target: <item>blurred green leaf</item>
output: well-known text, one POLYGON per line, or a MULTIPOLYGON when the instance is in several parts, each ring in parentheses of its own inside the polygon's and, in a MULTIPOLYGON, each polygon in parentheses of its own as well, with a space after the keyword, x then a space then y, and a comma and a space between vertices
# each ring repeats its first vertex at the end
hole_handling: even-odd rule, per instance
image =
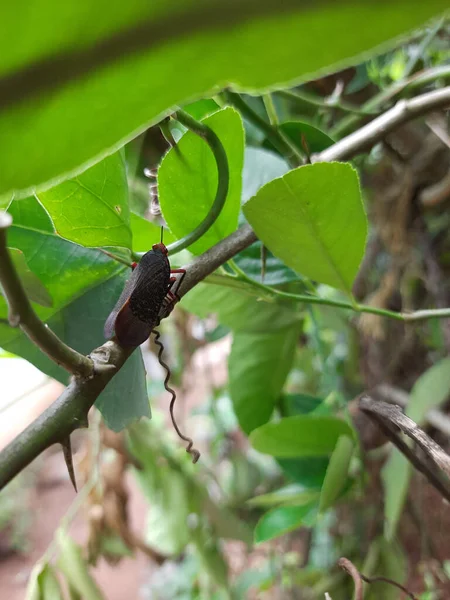
POLYGON ((255 449, 263 453, 278 457, 315 456, 326 456, 332 453, 340 436, 345 435, 353 439, 354 433, 348 423, 340 419, 332 417, 317 417, 309 416, 296 416, 284 418, 279 421, 263 425, 251 433, 250 442, 255 449))
POLYGON ((220 106, 211 98, 204 98, 188 104, 183 106, 183 110, 189 114, 197 120, 201 120, 207 116, 211 114, 220 110, 220 106))
POLYGON ((300 506, 283 506, 275 508, 266 513, 257 523, 254 534, 255 543, 261 543, 281 536, 302 526, 312 526, 315 520, 317 513, 317 507, 316 503, 310 503, 300 506))
POLYGON ((100 591, 90 573, 87 565, 82 555, 81 547, 76 544, 65 531, 59 530, 56 534, 59 548, 59 557, 57 563, 59 567, 72 587, 82 596, 84 600, 103 600, 103 596, 100 591))
POLYGON ((317 163, 300 167, 265 185, 244 207, 244 213, 261 241, 288 266, 312 279, 342 290, 350 295, 353 281, 364 253, 367 233, 367 221, 361 198, 357 173, 349 164, 337 163, 317 163))
MULTIPOLYGON (((177 148, 169 151, 164 158, 158 170, 158 189, 160 205, 165 219, 171 231, 179 239, 193 231, 204 219, 210 210, 216 195, 218 176, 216 161, 210 148, 201 137, 189 130, 177 144, 177 148)), ((243 158, 244 135, 241 117, 233 108, 228 107, 204 119, 203 123, 209 126, 218 136, 226 152, 229 165, 229 189, 225 204, 219 216, 211 228, 196 242, 188 248, 195 254, 200 254, 235 230, 237 226, 241 194, 243 158)))
POLYGON ((406 414, 419 425, 423 424, 427 411, 440 405, 450 396, 450 358, 444 358, 439 361, 421 375, 415 383, 411 391, 409 402, 405 410, 406 414))
POLYGON ((37 197, 48 212, 53 221, 57 234, 67 239, 88 247, 117 246, 131 248, 131 233, 129 223, 128 193, 126 171, 123 153, 117 152, 76 177, 67 180, 44 192, 38 193, 37 197))
POLYGON ((329 462, 329 458, 324 456, 310 456, 303 458, 278 458, 277 462, 286 476, 308 489, 320 490, 323 484, 329 462))
POLYGON ((400 452, 393 448, 391 455, 382 470, 382 478, 384 489, 384 512, 385 520, 384 533, 387 539, 391 541, 394 539, 398 523, 401 516, 408 492, 412 471, 410 464, 406 457, 400 452))
POLYGON ((348 471, 354 448, 353 440, 343 434, 338 440, 330 459, 321 493, 319 505, 319 511, 324 512, 331 507, 344 489, 346 485, 348 476, 348 471))
MULTIPOLYGON (((368 571, 363 571, 368 577, 385 577, 403 585, 407 582, 408 568, 407 558, 398 543, 393 540, 389 541, 379 536, 371 545, 371 553, 376 553, 376 561, 368 571)), ((384 600, 398 600, 403 597, 400 590, 388 583, 379 582, 366 587, 366 592, 367 600, 378 600, 381 598, 384 600)))
POLYGON ((64 600, 64 598, 61 587, 57 578, 54 570, 51 565, 47 564, 38 576, 38 580, 41 591, 41 596, 43 600, 64 600))
MULTIPOLYGON (((146 219, 131 212, 130 217, 130 223, 132 235, 132 248, 133 252, 146 252, 150 250, 153 244, 161 242, 161 227, 151 222, 146 219)), ((167 245, 174 241, 175 238, 171 232, 166 227, 163 232, 163 242, 167 245)))
POLYGON ((4 33, 0 43, 2 100, 0 115, 0 146, 8 151, 0 156, 1 194, 8 191, 29 189, 102 158, 160 119, 167 109, 187 99, 193 99, 225 85, 252 92, 292 81, 310 80, 317 74, 357 62, 354 58, 407 31, 449 7, 447 1, 437 0, 421 3, 404 0, 388 3, 360 3, 355 10, 354 1, 326 2, 313 7, 308 3, 291 0, 282 6, 274 0, 205 3, 192 0, 148 2, 137 0, 122 3, 94 0, 87 6, 73 1, 58 4, 50 0, 29 0, 26 13, 17 5, 5 4, 0 16, 4 33), (312 33, 299 36, 299 31, 312 33))
POLYGON ((281 505, 286 506, 295 505, 297 506, 310 503, 319 500, 319 491, 308 489, 296 484, 291 484, 291 485, 278 489, 278 490, 257 496, 247 501, 246 504, 258 507, 269 507, 275 505, 281 505))
MULTIPOLYGON (((332 145, 335 141, 325 133, 316 127, 305 122, 297 121, 290 121, 279 124, 279 128, 284 135, 303 153, 305 153, 307 149, 310 154, 320 152, 332 145), (302 135, 306 145, 306 150, 302 141, 302 135)), ((270 142, 266 139, 264 145, 275 151, 270 142)))
POLYGON ((280 404, 282 411, 285 416, 292 416, 302 414, 307 414, 315 410, 323 403, 323 399, 306 394, 284 394, 281 399, 280 404))
POLYGON ((37 276, 30 270, 26 262, 22 251, 14 248, 9 248, 9 252, 14 266, 29 299, 34 302, 46 307, 51 307, 53 303, 52 299, 48 291, 37 276))
POLYGON ((235 332, 230 356, 228 361, 229 375, 229 387, 235 413, 242 429, 247 433, 267 422, 272 413, 292 364, 298 339, 301 329, 301 323, 296 323, 287 328, 267 333, 259 333, 235 332))
POLYGON ((205 318, 216 313, 219 323, 241 333, 272 332, 300 321, 294 304, 289 302, 280 304, 276 304, 260 301, 255 297, 241 290, 214 284, 198 284, 181 300, 181 306, 186 310, 202 318, 205 318))

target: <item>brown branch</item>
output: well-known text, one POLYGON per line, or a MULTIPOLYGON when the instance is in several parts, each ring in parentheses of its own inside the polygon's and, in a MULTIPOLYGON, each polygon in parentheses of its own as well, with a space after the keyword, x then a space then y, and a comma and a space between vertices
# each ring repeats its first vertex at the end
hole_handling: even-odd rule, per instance
MULTIPOLYGON (((124 349, 112 339, 91 352, 90 357, 93 364, 93 375, 89 378, 74 378, 59 398, 4 449, 0 454, 0 489, 47 448, 56 443, 64 443, 75 429, 88 426, 88 412, 101 392, 133 352, 133 348, 124 349)), ((186 267, 186 275, 179 292, 180 296, 184 295, 198 283, 237 253, 255 241, 256 237, 250 227, 246 225, 230 235, 186 267)))
POLYGON ((363 600, 363 582, 370 584, 382 582, 396 587, 402 591, 412 600, 417 600, 417 597, 405 587, 392 579, 380 576, 374 577, 368 577, 359 572, 355 565, 347 558, 344 557, 339 559, 338 566, 348 573, 353 579, 355 587, 354 600, 363 600))
POLYGON ((327 162, 348 160, 369 149, 379 142, 383 140, 386 135, 406 122, 436 110, 450 107, 450 86, 426 93, 409 100, 401 100, 392 108, 366 125, 342 139, 325 150, 312 156, 312 162, 327 162))
POLYGON ((411 463, 415 468, 424 474, 432 485, 450 502, 450 486, 448 480, 442 476, 441 469, 448 475, 450 474, 450 458, 439 445, 434 442, 418 425, 403 413, 399 407, 382 402, 377 402, 367 396, 362 396, 359 401, 359 408, 376 423, 383 432, 411 463), (399 429, 419 445, 425 454, 437 468, 419 458, 398 434, 395 428, 399 429))
POLYGON ((52 360, 74 375, 85 377, 90 377, 93 373, 94 366, 91 360, 68 346, 41 321, 34 311, 28 299, 14 266, 7 248, 7 230, 12 224, 12 217, 7 212, 0 212, 0 283, 7 301, 9 309, 8 319, 11 326, 15 327, 19 326, 30 339, 52 360))

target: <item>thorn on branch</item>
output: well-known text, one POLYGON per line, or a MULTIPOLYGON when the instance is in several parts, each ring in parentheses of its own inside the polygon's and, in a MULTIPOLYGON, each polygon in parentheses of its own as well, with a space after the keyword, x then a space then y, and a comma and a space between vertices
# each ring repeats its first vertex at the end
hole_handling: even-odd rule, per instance
POLYGON ((73 457, 72 453, 71 440, 69 435, 65 440, 61 441, 61 445, 66 466, 68 470, 69 476, 76 493, 78 491, 77 488, 75 473, 73 463, 73 457))

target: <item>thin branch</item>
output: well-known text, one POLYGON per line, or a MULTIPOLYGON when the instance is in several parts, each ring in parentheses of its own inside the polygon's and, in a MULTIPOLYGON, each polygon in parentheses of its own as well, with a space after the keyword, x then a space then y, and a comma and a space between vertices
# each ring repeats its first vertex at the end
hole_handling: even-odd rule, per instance
POLYGON ((207 279, 208 283, 215 283, 239 288, 257 296, 257 290, 261 290, 260 298, 272 301, 278 298, 291 300, 299 303, 324 305, 349 310, 358 313, 367 313, 389 318, 405 322, 421 321, 436 318, 450 318, 450 308, 418 310, 410 313, 406 312, 397 312, 368 305, 353 303, 343 300, 335 300, 307 294, 299 294, 287 292, 266 285, 250 278, 239 268, 239 275, 235 276, 227 274, 215 274, 207 279))
POLYGON ((426 93, 409 100, 401 100, 392 108, 366 125, 336 143, 322 152, 312 156, 312 162, 327 162, 348 160, 378 143, 393 130, 406 122, 435 110, 450 107, 450 86, 441 89, 426 93))
MULTIPOLYGON (((87 413, 103 389, 123 365, 134 349, 130 348, 126 349, 111 340, 91 352, 90 357, 93 364, 93 376, 84 379, 74 378, 59 398, 48 408, 0 453, 0 489, 47 448, 56 443, 64 443, 74 430, 88 425, 87 413)), ((182 296, 229 259, 255 241, 256 237, 250 227, 246 225, 230 235, 186 267, 186 275, 178 293, 182 296)))
POLYGON ((344 557, 343 557, 338 560, 338 566, 348 573, 353 579, 355 587, 354 600, 363 600, 363 582, 370 584, 380 582, 382 582, 393 586, 404 592, 412 600, 417 600, 416 596, 405 587, 392 579, 380 576, 374 577, 368 577, 362 574, 350 560, 344 557))
POLYGON ((339 99, 330 97, 322 97, 303 90, 280 90, 276 92, 276 94, 302 107, 306 104, 322 108, 331 109, 337 109, 357 115, 366 116, 374 116, 379 114, 379 110, 365 108, 356 106, 339 99))
POLYGON ((7 301, 9 309, 8 319, 11 326, 15 327, 19 326, 30 339, 52 360, 74 375, 88 377, 92 375, 94 366, 91 360, 68 346, 53 333, 46 324, 41 321, 34 311, 28 299, 14 266, 7 248, 7 230, 12 223, 12 217, 7 212, 0 212, 0 283, 7 301))
POLYGON ((441 470, 448 475, 450 474, 450 456, 424 432, 410 418, 403 414, 399 407, 390 405, 384 402, 377 402, 366 396, 361 396, 359 403, 360 409, 373 420, 396 447, 401 451, 414 467, 425 475, 429 481, 442 495, 446 500, 450 502, 450 487, 448 479, 442 476, 441 470), (437 469, 428 461, 426 462, 420 459, 397 433, 398 429, 407 435, 419 445, 427 457, 433 462, 437 469))
MULTIPOLYGON (((408 405, 410 397, 408 393, 401 389, 392 386, 388 384, 379 384, 374 388, 374 392, 381 396, 384 400, 392 404, 397 404, 404 408, 408 405)), ((433 408, 426 413, 425 418, 428 423, 433 427, 450 437, 450 418, 440 410, 433 408)))

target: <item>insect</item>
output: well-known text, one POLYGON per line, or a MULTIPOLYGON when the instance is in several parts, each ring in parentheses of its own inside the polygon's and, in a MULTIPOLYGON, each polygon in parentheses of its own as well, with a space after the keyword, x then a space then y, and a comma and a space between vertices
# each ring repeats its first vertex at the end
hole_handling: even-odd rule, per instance
POLYGON ((138 264, 134 265, 133 272, 115 306, 106 321, 104 328, 105 338, 110 339, 115 335, 120 345, 127 347, 135 347, 143 343, 164 317, 168 316, 179 299, 176 292, 185 274, 185 269, 175 269, 171 270, 166 246, 162 242, 153 245, 152 249, 144 255, 138 264))
POLYGON ((115 306, 105 322, 104 331, 105 338, 109 339, 115 336, 120 345, 127 347, 136 347, 144 342, 154 332, 155 336, 154 341, 159 347, 158 359, 161 365, 166 371, 164 387, 171 395, 170 414, 173 425, 180 438, 189 443, 186 450, 192 457, 194 464, 201 454, 193 447, 192 439, 183 435, 176 422, 173 411, 176 398, 175 392, 168 384, 171 373, 169 367, 162 359, 162 355, 164 348, 160 338, 160 333, 154 330, 161 320, 169 315, 179 298, 176 292, 186 273, 185 269, 171 269, 166 246, 162 242, 153 245, 151 250, 145 254, 137 265, 133 265, 133 272, 115 306))

